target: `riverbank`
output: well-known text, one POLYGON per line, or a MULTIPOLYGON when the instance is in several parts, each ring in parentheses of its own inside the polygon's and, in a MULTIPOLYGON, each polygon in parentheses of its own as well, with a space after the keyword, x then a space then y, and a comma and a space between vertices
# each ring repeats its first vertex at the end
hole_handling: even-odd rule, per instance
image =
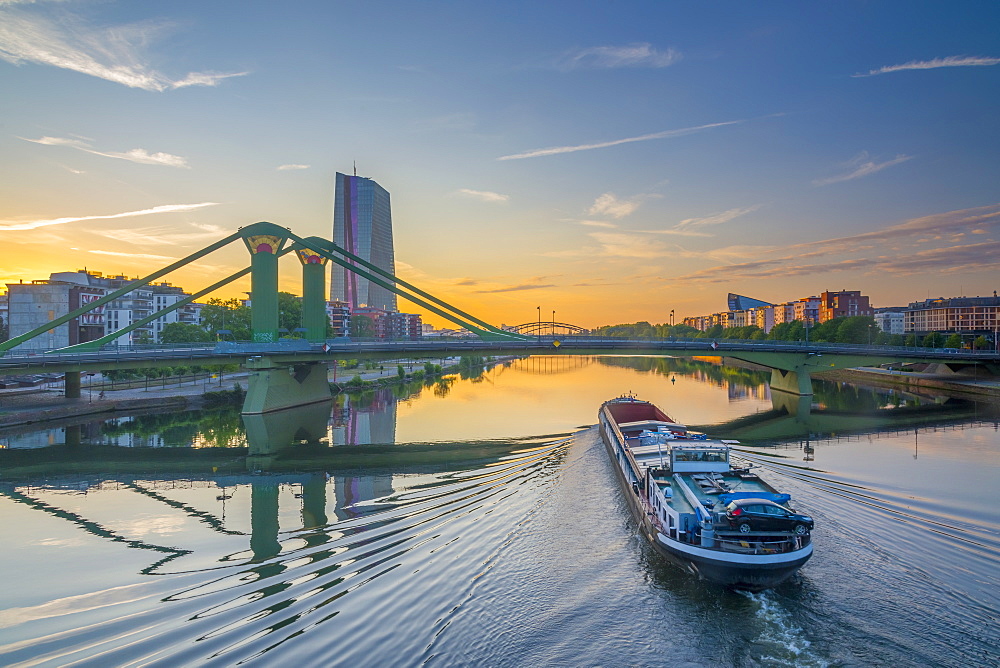
MULTIPOLYGON (((0 429, 43 422, 56 422, 73 418, 105 415, 110 416, 143 412, 193 410, 203 407, 206 393, 231 390, 239 386, 246 390, 249 375, 245 372, 225 374, 225 385, 215 380, 182 382, 178 385, 97 390, 84 386, 81 398, 70 399, 63 396, 63 389, 0 390, 0 429)), ((372 369, 355 369, 331 368, 328 377, 335 392, 364 391, 375 387, 417 380, 407 372, 401 379, 398 370, 400 362, 391 362, 372 369), (357 377, 361 382, 351 383, 357 377)), ((437 378, 461 371, 459 363, 447 364, 453 357, 439 360, 444 368, 433 376, 422 375, 422 379, 437 378)), ((405 368, 423 372, 422 364, 402 362, 405 368)), ((496 364, 513 358, 493 358, 490 364, 496 364)))
POLYGON ((982 397, 992 400, 1000 400, 1000 378, 993 377, 985 378, 970 378, 955 374, 946 374, 938 372, 913 372, 867 367, 860 368, 834 370, 814 374, 815 378, 831 381, 840 381, 904 389, 915 392, 941 392, 949 394, 967 395, 982 397))

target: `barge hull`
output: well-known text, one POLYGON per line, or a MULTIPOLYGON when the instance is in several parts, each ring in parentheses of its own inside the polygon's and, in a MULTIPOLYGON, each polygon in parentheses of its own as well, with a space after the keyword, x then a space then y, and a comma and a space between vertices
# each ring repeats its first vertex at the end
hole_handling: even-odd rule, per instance
POLYGON ((759 591, 776 586, 790 577, 813 555, 812 543, 793 554, 775 555, 773 563, 762 563, 759 559, 742 566, 734 561, 719 559, 699 552, 716 552, 690 545, 679 544, 662 534, 652 522, 641 502, 639 494, 632 486, 632 482, 618 464, 615 446, 608 434, 604 424, 605 417, 602 413, 598 428, 632 516, 658 553, 675 565, 702 579, 731 588, 752 591, 759 591))

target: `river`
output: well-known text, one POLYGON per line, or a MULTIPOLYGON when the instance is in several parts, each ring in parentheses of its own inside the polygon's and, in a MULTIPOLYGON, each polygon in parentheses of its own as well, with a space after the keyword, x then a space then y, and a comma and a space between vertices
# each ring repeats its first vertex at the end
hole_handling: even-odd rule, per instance
POLYGON ((236 410, 150 416, 0 433, 0 520, 6 543, 0 554, 0 666, 208 665, 397 666, 986 666, 1000 663, 1000 408, 995 405, 816 381, 817 396, 790 416, 787 403, 771 401, 764 374, 699 362, 651 358, 531 357, 422 387, 397 386, 300 411, 293 421, 241 422, 236 410), (740 439, 737 452, 816 520, 814 557, 790 580, 762 594, 739 593, 701 582, 662 559, 636 530, 594 424, 600 403, 627 392, 655 402, 676 418, 719 437, 740 439))

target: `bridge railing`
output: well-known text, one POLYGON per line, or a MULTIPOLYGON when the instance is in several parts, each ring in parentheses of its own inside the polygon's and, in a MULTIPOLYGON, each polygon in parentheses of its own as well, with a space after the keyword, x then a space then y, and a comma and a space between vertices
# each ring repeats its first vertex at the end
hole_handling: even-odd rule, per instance
POLYGON ((994 351, 809 342, 801 341, 714 339, 690 337, 644 338, 626 338, 576 335, 540 335, 525 341, 484 341, 476 337, 432 337, 389 339, 357 338, 330 339, 324 342, 308 342, 303 339, 284 339, 268 344, 240 341, 158 344, 105 345, 99 350, 89 351, 30 349, 19 348, 7 351, 3 358, 8 361, 37 357, 69 359, 113 359, 119 356, 147 355, 152 358, 158 354, 182 357, 184 353, 207 355, 216 354, 226 355, 307 352, 319 352, 326 344, 332 357, 367 351, 375 352, 398 349, 419 352, 424 348, 432 349, 444 346, 488 354, 513 348, 558 354, 558 348, 594 348, 604 351, 621 353, 647 347, 666 353, 675 350, 707 356, 724 356, 741 352, 789 352, 802 351, 815 354, 853 354, 887 357, 982 361, 1000 360, 1000 355, 994 351))
POLYGON ((799 340, 790 341, 786 340, 737 339, 719 338, 715 339, 696 337, 642 337, 628 338, 575 335, 559 336, 543 335, 539 338, 543 341, 559 340, 562 344, 575 343, 600 343, 614 346, 617 342, 623 347, 628 347, 637 342, 649 342, 669 346, 676 343, 678 347, 703 346, 707 349, 706 355, 722 355, 726 349, 769 351, 799 350, 804 348, 828 350, 832 352, 857 352, 869 354, 882 353, 887 354, 904 353, 911 357, 926 354, 932 356, 951 355, 981 358, 994 355, 996 351, 982 350, 904 346, 895 346, 872 344, 818 342, 799 340), (712 348, 713 343, 717 344, 717 348, 712 348))

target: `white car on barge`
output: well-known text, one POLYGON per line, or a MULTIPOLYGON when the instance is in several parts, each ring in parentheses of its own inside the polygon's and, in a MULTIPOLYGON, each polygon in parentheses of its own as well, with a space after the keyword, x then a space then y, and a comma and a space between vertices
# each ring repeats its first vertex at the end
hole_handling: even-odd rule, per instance
POLYGON ((712 441, 676 422, 653 404, 627 396, 604 402, 599 412, 599 427, 631 511, 645 534, 659 552, 705 580, 738 589, 757 591, 776 586, 796 572, 812 556, 811 519, 788 510, 789 495, 781 494, 747 468, 732 468, 729 459, 731 441, 712 441), (775 522, 757 531, 752 523, 734 518, 749 506, 775 515, 775 522))

